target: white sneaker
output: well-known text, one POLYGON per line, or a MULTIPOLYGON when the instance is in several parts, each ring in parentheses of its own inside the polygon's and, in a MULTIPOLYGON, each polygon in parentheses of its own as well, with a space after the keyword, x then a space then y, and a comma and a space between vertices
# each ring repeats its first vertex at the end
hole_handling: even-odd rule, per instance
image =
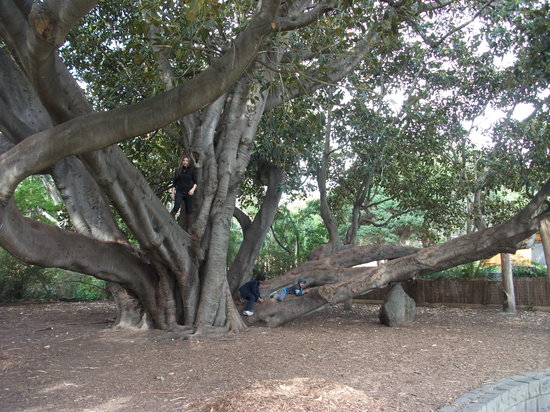
POLYGON ((247 316, 251 316, 254 314, 252 313, 254 312, 245 310, 244 312, 243 310, 243 315, 247 316))

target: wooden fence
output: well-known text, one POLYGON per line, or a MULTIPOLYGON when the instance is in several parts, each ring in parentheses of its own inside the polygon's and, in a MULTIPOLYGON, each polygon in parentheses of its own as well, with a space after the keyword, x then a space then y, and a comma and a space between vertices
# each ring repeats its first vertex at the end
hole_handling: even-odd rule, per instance
MULTIPOLYGON (((417 305, 429 304, 502 305, 504 300, 504 295, 501 281, 496 281, 484 279, 468 280, 411 280, 401 284, 408 295, 414 299, 417 305)), ((550 307, 550 278, 514 278, 514 289, 517 307, 550 307)), ((359 299, 378 301, 383 301, 391 288, 378 289, 360 296, 359 299)))

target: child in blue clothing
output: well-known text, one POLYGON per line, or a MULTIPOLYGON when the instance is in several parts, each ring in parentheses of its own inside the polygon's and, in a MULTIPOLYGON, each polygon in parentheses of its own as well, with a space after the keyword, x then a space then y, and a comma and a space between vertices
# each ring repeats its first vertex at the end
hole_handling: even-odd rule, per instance
POLYGON ((239 288, 240 298, 248 301, 242 315, 249 316, 253 315, 252 309, 255 301, 262 302, 265 300, 261 297, 260 290, 260 286, 263 281, 265 281, 265 276, 262 274, 258 274, 255 279, 248 281, 239 288))
POLYGON ((269 296, 281 302, 289 294, 293 294, 297 296, 301 296, 310 292, 308 289, 304 289, 306 284, 306 279, 300 278, 296 284, 289 287, 286 287, 279 291, 275 291, 269 296))

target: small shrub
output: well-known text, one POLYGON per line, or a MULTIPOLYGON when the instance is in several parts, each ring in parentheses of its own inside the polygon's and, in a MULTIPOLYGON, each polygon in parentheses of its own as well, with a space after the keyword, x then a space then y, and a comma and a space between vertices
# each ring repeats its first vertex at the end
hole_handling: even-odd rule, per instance
POLYGON ((24 264, 13 257, 6 251, 0 248, 0 302, 9 302, 21 300, 32 300, 37 301, 63 299, 95 300, 107 298, 104 281, 88 276, 60 269, 44 268, 37 266, 24 264))
MULTIPOLYGON (((420 277, 422 279, 439 279, 462 280, 467 280, 481 278, 485 278, 491 280, 500 280, 502 279, 499 266, 481 266, 476 261, 468 264, 462 265, 445 270, 420 277)), ((528 277, 548 277, 546 266, 534 262, 532 265, 514 265, 512 269, 513 271, 513 276, 517 278, 528 277)))
POLYGON ((106 299, 108 294, 106 290, 105 281, 87 275, 66 271, 60 271, 56 277, 58 288, 57 292, 58 298, 67 298, 85 301, 91 301, 95 300, 106 299))
POLYGON ((491 266, 481 266, 480 269, 479 274, 479 278, 485 278, 491 280, 501 280, 501 276, 500 267, 495 265, 491 266))
POLYGON ((31 265, 27 265, 19 261, 10 255, 7 251, 0 249, 0 302, 6 302, 15 300, 30 299, 35 299, 40 297, 35 292, 42 289, 51 282, 51 274, 40 267, 31 265))
POLYGON ((537 263, 533 263, 532 265, 517 265, 512 267, 513 276, 519 278, 528 277, 532 278, 533 277, 547 277, 548 273, 546 267, 542 265, 537 263))
POLYGON ((438 272, 427 275, 421 277, 421 279, 439 279, 462 280, 468 280, 480 278, 489 278, 491 279, 498 275, 499 270, 498 266, 482 266, 479 261, 476 261, 461 265, 438 272))

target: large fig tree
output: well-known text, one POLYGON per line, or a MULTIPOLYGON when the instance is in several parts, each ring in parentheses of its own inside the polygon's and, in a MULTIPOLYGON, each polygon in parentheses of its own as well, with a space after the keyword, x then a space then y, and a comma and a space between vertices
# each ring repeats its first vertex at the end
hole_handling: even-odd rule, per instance
MULTIPOLYGON (((22 261, 43 266, 66 268, 107 280, 118 307, 119 327, 153 327, 173 330, 182 335, 243 330, 245 326, 230 295, 249 273, 258 248, 272 221, 280 195, 281 171, 263 158, 255 162, 259 178, 268 188, 261 211, 254 220, 239 219, 246 230, 237 266, 226 270, 229 229, 245 172, 250 163, 261 119, 275 108, 302 95, 333 86, 353 72, 392 63, 392 51, 412 35, 432 48, 480 16, 490 16, 504 2, 398 1, 276 1, 220 3, 156 1, 126 2, 5 0, 0 5, 0 245, 22 261), (190 155, 199 180, 192 226, 184 230, 171 216, 159 193, 124 153, 119 143, 162 139, 165 135, 175 151, 190 155), (74 226, 72 231, 46 225, 22 216, 12 196, 21 180, 35 174, 51 174, 74 226), (465 20, 454 25, 458 14, 465 20)), ((312 284, 318 287, 294 309, 295 299, 283 305, 264 305, 257 315, 273 326, 332 302, 342 301, 373 288, 503 251, 513 250, 519 241, 535 230, 546 213, 541 209, 550 189, 547 182, 526 209, 507 223, 425 250, 386 246, 348 250, 309 264, 271 284, 272 289, 302 272, 315 273, 312 284), (376 270, 352 266, 371 260, 393 259, 376 270)), ((143 153, 148 145, 129 147, 143 153)))

